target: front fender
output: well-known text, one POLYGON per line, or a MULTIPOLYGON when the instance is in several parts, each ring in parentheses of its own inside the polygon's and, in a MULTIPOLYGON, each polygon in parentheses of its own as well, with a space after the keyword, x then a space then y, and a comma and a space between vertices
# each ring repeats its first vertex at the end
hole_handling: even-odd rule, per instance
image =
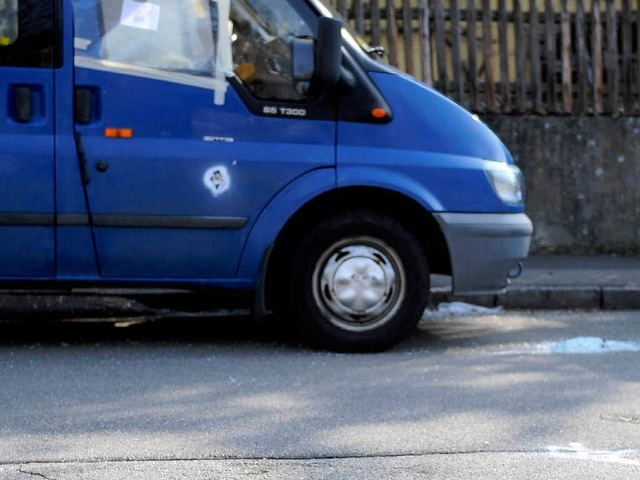
POLYGON ((444 210, 443 206, 439 200, 422 184, 404 173, 381 167, 365 167, 361 165, 355 166, 341 166, 338 171, 337 188, 364 186, 371 187, 375 187, 399 193, 414 200, 425 208, 428 212, 440 211, 444 210))
POLYGON ((324 168, 309 172, 296 179, 279 192, 268 204, 261 213, 252 227, 243 250, 238 268, 237 277, 245 279, 257 279, 262 263, 265 252, 275 241, 278 235, 287 222, 301 207, 314 198, 336 187, 335 168, 324 168))

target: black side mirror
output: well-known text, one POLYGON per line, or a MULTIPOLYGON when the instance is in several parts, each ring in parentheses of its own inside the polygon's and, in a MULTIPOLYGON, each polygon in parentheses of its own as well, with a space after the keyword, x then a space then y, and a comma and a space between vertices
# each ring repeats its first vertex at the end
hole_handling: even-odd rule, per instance
POLYGON ((341 53, 342 41, 342 22, 332 18, 321 17, 319 20, 317 37, 315 47, 315 61, 314 78, 317 86, 326 89, 334 87, 339 81, 341 74, 342 52, 341 53))

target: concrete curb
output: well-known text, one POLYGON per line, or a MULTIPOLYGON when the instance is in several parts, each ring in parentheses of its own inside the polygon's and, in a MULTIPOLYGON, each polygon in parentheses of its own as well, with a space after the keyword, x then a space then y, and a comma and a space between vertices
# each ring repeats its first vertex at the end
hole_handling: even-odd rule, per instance
POLYGON ((509 287, 505 293, 491 296, 452 296, 450 291, 435 288, 432 294, 431 304, 436 305, 443 302, 460 301, 486 307, 494 307, 501 306, 507 309, 547 310, 584 309, 595 310, 631 310, 640 309, 640 286, 623 286, 619 287, 607 286, 589 286, 577 287, 555 286, 528 286, 524 287, 509 287))
POLYGON ((602 292, 602 309, 640 309, 640 287, 636 286, 634 287, 603 287, 602 292))
MULTIPOLYGON (((194 305, 198 300, 198 294, 181 291, 174 292, 173 302, 163 306, 157 305, 157 299, 171 291, 148 291, 90 290, 79 293, 43 292, 12 292, 0 291, 0 320, 38 317, 57 318, 84 318, 107 319, 130 318, 155 318, 184 316, 213 316, 248 315, 250 311, 234 303, 225 305, 216 303, 214 307, 208 300, 200 305, 194 305)), ((640 310, 640 286, 510 286, 503 294, 486 296, 452 296, 450 286, 436 286, 432 291, 430 304, 432 308, 443 302, 459 301, 490 308, 499 306, 511 310, 568 310, 572 309, 595 310, 640 310)))

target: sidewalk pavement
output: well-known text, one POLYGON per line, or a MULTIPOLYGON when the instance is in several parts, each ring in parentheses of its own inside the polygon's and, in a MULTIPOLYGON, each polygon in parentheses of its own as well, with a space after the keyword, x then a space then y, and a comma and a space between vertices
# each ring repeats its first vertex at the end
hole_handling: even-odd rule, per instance
POLYGON ((435 276, 433 283, 434 287, 433 304, 455 300, 489 307, 502 306, 507 309, 640 309, 640 256, 621 256, 599 255, 594 256, 568 255, 537 255, 529 257, 524 263, 524 271, 519 278, 512 280, 505 293, 488 297, 452 297, 450 293, 451 286, 448 277, 435 276))

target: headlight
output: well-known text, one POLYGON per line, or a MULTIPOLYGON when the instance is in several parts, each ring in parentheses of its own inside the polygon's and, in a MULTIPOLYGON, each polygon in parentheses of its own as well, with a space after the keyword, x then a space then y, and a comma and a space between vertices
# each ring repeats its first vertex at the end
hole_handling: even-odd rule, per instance
POLYGON ((501 164, 486 170, 487 176, 493 188, 500 199, 506 203, 511 204, 522 204, 524 201, 524 185, 522 173, 517 166, 506 164, 501 164))

